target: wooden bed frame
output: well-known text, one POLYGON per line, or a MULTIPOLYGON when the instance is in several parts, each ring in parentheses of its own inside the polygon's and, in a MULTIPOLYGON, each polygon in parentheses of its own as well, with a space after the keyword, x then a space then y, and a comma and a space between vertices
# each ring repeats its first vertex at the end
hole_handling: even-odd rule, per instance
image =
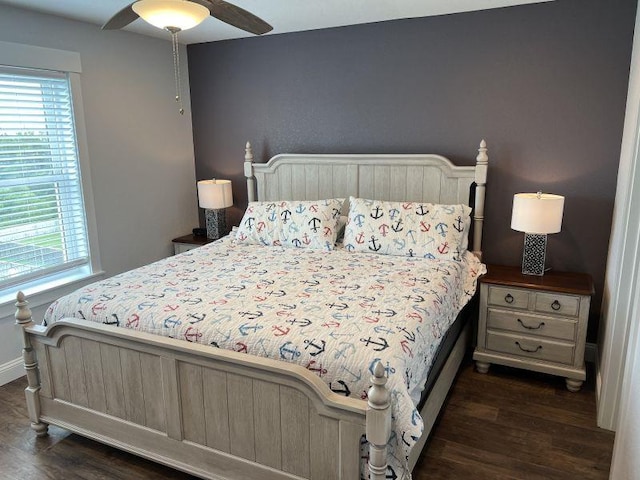
MULTIPOLYGON (((35 324, 22 291, 17 296, 16 322, 22 327, 24 361, 28 382, 26 397, 31 426, 39 437, 47 434, 48 423, 201 477, 212 479, 360 479, 360 442, 365 433, 370 445, 370 479, 385 479, 387 460, 386 444, 392 431, 389 397, 382 365, 377 363, 367 401, 344 397, 331 391, 316 375, 301 366, 76 319, 63 319, 47 327, 35 324)), ((245 167, 250 201, 255 199, 255 186, 260 200, 307 200, 354 196, 376 199, 468 204, 471 184, 475 183, 473 250, 480 257, 488 155, 484 140, 480 145, 476 166, 454 166, 448 159, 435 155, 278 155, 265 164, 254 164, 249 143, 246 148, 245 167)), ((469 340, 468 326, 458 339, 421 412, 425 425, 424 433, 412 453, 409 466, 413 468, 457 372, 469 340)))

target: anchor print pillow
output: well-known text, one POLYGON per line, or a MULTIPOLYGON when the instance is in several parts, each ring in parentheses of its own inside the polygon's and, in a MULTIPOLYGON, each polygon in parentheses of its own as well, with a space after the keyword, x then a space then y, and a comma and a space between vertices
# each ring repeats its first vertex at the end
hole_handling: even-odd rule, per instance
POLYGON ((290 248, 303 248, 323 250, 334 250, 338 229, 338 225, 343 199, 326 199, 328 200, 305 201, 250 202, 236 233, 236 241, 249 244, 260 244, 268 246, 280 246, 290 248))
POLYGON ((400 256, 415 256, 435 259, 460 260, 462 253, 467 249, 471 208, 465 205, 449 205, 409 202, 387 202, 350 197, 349 219, 345 229, 344 246, 348 251, 358 251, 400 256))

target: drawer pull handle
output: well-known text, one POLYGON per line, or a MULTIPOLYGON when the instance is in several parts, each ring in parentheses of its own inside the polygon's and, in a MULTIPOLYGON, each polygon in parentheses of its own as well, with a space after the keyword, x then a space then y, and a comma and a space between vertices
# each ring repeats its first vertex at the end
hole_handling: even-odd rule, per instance
POLYGON ((526 329, 531 330, 535 330, 539 329, 543 326, 546 324, 543 322, 541 322, 536 326, 535 327, 526 325, 524 323, 519 317, 517 320, 521 325, 523 327, 526 329))
POLYGON ((555 301, 551 304, 551 308, 555 311, 556 311, 560 310, 561 306, 560 302, 557 301, 559 300, 553 300, 555 301))
POLYGON ((523 348, 517 340, 515 343, 523 352, 531 353, 535 353, 542 349, 543 348, 540 344, 535 350, 531 349, 523 348))
POLYGON ((509 304, 513 303, 514 299, 514 298, 511 294, 507 294, 504 298, 505 302, 509 304))

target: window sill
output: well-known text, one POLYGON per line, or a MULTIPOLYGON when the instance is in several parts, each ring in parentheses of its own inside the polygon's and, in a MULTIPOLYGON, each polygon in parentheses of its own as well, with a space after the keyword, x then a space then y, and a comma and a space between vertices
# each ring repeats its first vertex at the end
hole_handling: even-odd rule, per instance
POLYGON ((83 266, 54 276, 50 276, 45 279, 34 280, 21 285, 17 285, 0 291, 0 319, 15 315, 15 309, 16 295, 18 291, 24 292, 31 309, 52 303, 61 296, 65 295, 82 286, 98 279, 104 275, 104 271, 91 272, 89 266, 83 266))

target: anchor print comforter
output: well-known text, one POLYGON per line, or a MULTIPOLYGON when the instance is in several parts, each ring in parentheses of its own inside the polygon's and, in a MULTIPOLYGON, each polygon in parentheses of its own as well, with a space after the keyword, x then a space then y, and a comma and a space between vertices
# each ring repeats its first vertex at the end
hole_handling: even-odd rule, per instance
POLYGON ((374 362, 380 359, 386 367, 389 379, 387 384, 391 391, 394 427, 390 444, 390 477, 411 478, 405 466, 411 448, 422 433, 423 423, 415 406, 441 338, 475 291, 477 278, 485 268, 471 253, 465 253, 461 262, 349 252, 341 248, 331 252, 238 244, 229 236, 219 241, 92 284, 54 302, 45 314, 45 322, 53 322, 64 317, 75 317, 294 363, 302 365, 323 379, 331 390, 340 394, 365 399, 374 362))

